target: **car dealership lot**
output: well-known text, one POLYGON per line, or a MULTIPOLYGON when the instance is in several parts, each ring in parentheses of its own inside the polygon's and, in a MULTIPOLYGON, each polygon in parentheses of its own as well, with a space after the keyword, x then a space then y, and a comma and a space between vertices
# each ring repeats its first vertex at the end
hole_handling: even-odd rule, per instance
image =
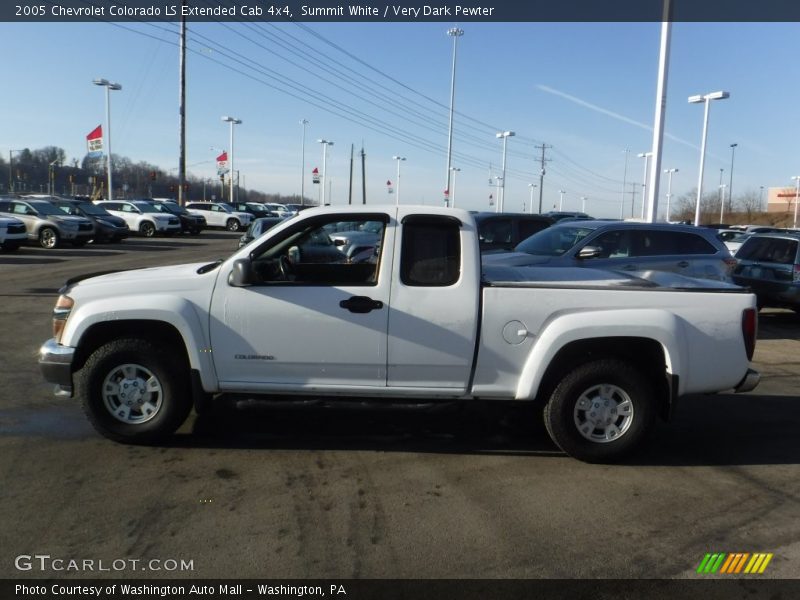
POLYGON ((190 238, 130 238, 121 244, 47 250, 27 246, 12 254, 0 254, 0 466, 3 484, 0 493, 6 525, 0 532, 0 577, 91 576, 200 577, 490 577, 691 577, 706 552, 771 552, 776 555, 764 576, 796 577, 800 569, 800 353, 800 319, 786 311, 763 312, 755 362, 764 379, 751 394, 698 397, 682 402, 674 424, 659 427, 649 448, 635 463, 619 466, 589 465, 567 458, 551 444, 536 412, 528 406, 461 405, 377 408, 358 405, 226 406, 214 417, 191 418, 169 444, 156 447, 121 446, 96 435, 74 400, 55 399, 39 374, 35 358, 38 346, 50 336, 50 315, 57 291, 66 278, 87 272, 214 260, 235 250, 238 235, 214 231, 190 238), (56 572, 18 571, 14 558, 24 554, 103 561, 107 565, 118 559, 192 560, 193 571, 56 572))

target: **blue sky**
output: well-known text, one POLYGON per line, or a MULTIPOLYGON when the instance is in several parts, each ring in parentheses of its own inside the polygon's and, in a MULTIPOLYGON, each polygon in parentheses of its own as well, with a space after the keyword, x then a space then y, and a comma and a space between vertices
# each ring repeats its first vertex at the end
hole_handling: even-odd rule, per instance
MULTIPOLYGON (((219 118, 226 114, 244 120, 235 130, 235 160, 247 187, 286 194, 300 193, 302 119, 306 119, 306 195, 317 195, 309 172, 323 165, 319 138, 334 140, 327 163, 333 204, 346 203, 351 143, 367 152, 367 202, 389 201, 385 182, 396 178, 395 154, 406 157, 401 170, 401 202, 441 204, 446 174, 447 124, 452 46, 445 23, 316 23, 296 24, 190 23, 187 74, 187 163, 189 172, 200 177, 214 177, 214 148, 228 147, 229 128, 219 118)), ((576 210, 585 195, 587 212, 600 216, 619 215, 625 154, 630 149, 626 181, 642 182, 644 163, 635 154, 651 149, 660 31, 659 23, 468 23, 458 46, 453 153, 453 165, 460 168, 455 185, 456 205, 471 209, 488 209, 490 169, 499 176, 502 153, 495 131, 514 130, 517 136, 508 140, 505 209, 518 211, 530 197, 529 183, 538 183, 538 144, 548 143, 543 209, 559 204, 559 189, 565 190, 564 210, 576 210)), ((100 77, 121 83, 124 90, 112 93, 113 153, 169 169, 177 168, 178 142, 177 24, 1 23, 0 35, 11 52, 0 114, 0 150, 62 146, 70 158, 83 158, 86 134, 104 120, 104 93, 91 80, 100 77)), ((687 104, 687 96, 725 89, 732 97, 712 103, 704 189, 716 191, 722 167, 728 183, 732 143, 736 143, 733 194, 791 184, 791 176, 800 174, 800 70, 797 23, 675 23, 672 31, 663 168, 677 168, 672 189, 676 197, 697 186, 703 106, 687 104)), ((661 205, 666 191, 666 176, 661 183, 661 205)))

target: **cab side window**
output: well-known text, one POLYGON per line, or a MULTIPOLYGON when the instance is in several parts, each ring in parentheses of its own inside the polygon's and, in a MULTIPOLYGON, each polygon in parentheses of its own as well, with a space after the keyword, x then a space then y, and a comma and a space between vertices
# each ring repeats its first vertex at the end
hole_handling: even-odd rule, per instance
POLYGON ((304 221, 293 228, 282 232, 278 239, 271 239, 254 251, 251 256, 256 282, 264 284, 319 285, 333 286, 340 285, 377 285, 383 236, 388 218, 383 215, 369 215, 370 222, 379 219, 380 231, 359 246, 359 252, 349 254, 343 251, 344 245, 334 243, 329 232, 337 231, 336 227, 345 224, 350 232, 357 232, 366 219, 360 215, 356 218, 351 216, 349 221, 342 221, 343 215, 334 215, 304 221))
POLYGON ((403 219, 403 227, 400 270, 402 283, 409 286, 430 287, 444 287, 454 285, 460 278, 461 260, 460 221, 452 217, 416 215, 403 219))

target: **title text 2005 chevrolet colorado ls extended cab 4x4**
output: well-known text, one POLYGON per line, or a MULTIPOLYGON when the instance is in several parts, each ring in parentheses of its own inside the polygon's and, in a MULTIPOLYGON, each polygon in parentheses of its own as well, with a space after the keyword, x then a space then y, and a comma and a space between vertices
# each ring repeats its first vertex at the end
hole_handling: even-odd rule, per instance
POLYGON ((754 388, 759 375, 749 368, 756 334, 755 297, 739 288, 662 273, 638 276, 588 269, 482 268, 475 221, 467 211, 422 207, 347 207, 309 209, 277 226, 225 260, 91 276, 67 282, 54 310, 54 337, 42 347, 39 360, 46 379, 80 400, 92 424, 105 436, 121 442, 151 442, 175 431, 193 407, 203 410, 223 393, 257 397, 308 397, 428 400, 513 400, 542 402, 546 426, 555 443, 571 456, 588 461, 612 461, 628 453, 642 440, 658 415, 667 416, 676 399, 687 394, 754 388), (373 254, 351 263, 331 242, 330 232, 355 229, 363 222, 380 223, 379 241, 373 254))

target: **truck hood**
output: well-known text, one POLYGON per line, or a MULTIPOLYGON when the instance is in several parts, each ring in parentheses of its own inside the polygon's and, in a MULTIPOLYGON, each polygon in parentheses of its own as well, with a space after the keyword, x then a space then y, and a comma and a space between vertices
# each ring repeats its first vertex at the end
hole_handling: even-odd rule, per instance
POLYGON ((216 277, 216 269, 200 269, 209 266, 209 263, 192 263, 188 264, 117 271, 92 273, 72 278, 67 281, 60 293, 82 295, 87 294, 120 295, 134 293, 172 292, 195 289, 208 285, 207 277, 216 277))

